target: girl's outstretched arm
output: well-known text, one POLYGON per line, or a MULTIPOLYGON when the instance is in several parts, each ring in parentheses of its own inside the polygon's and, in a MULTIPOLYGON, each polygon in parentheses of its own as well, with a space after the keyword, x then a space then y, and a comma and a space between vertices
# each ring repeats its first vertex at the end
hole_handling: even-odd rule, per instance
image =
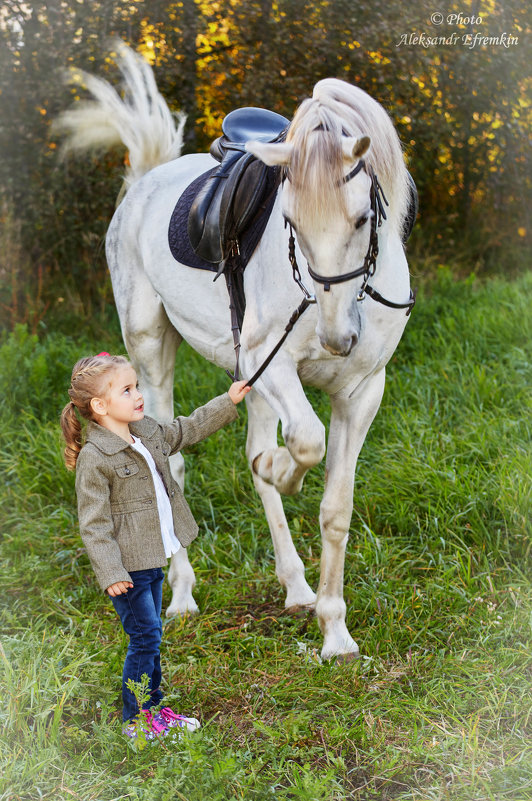
POLYGON ((234 400, 230 396, 228 391, 196 409, 189 417, 179 416, 170 424, 162 425, 163 437, 170 447, 170 454, 201 441, 225 425, 237 419, 238 415, 234 400))

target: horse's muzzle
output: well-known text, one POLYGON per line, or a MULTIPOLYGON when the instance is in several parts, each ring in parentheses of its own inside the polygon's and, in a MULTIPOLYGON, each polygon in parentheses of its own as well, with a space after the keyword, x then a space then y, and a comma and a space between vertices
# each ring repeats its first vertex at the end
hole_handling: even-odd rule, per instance
POLYGON ((332 340, 324 341, 320 336, 320 343, 326 351, 335 356, 347 357, 351 352, 353 348, 357 345, 359 338, 359 334, 355 333, 350 336, 336 342, 330 341, 332 340))

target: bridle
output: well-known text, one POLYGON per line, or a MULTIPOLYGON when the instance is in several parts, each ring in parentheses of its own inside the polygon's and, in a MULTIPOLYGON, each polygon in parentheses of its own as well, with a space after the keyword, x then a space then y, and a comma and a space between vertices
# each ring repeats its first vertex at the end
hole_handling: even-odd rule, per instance
MULTIPOLYGON (((378 229, 387 218, 384 207, 389 205, 376 174, 371 167, 361 158, 350 172, 342 178, 342 183, 348 183, 363 169, 371 179, 370 197, 371 219, 370 241, 363 265, 355 270, 335 276, 323 276, 313 270, 307 262, 309 274, 314 281, 323 285, 325 293, 329 291, 331 284, 339 284, 363 276, 362 284, 357 295, 357 301, 361 302, 368 295, 377 302, 394 309, 407 309, 406 315, 409 316, 415 304, 416 293, 411 290, 408 303, 397 303, 387 300, 368 283, 370 278, 374 275, 379 251, 378 240, 378 229)), ((251 387, 271 362, 297 321, 309 306, 316 303, 316 296, 308 291, 302 279, 295 252, 295 238, 291 222, 285 216, 285 227, 288 225, 290 231, 288 253, 294 280, 303 292, 304 297, 297 309, 293 312, 281 338, 255 373, 246 383, 251 387)), ((238 376, 238 357, 240 345, 238 338, 238 346, 235 342, 235 349, 237 353, 237 364, 234 376, 238 376)), ((290 179, 289 172, 286 168, 281 181, 290 179)))
MULTIPOLYGON (((415 294, 411 289, 409 301, 403 304, 399 304, 386 299, 372 287, 368 283, 370 278, 375 272, 379 250, 377 230, 387 218, 384 206, 389 205, 377 176, 371 167, 363 159, 359 159, 355 166, 343 179, 343 183, 347 183, 363 169, 371 179, 370 198, 371 217, 370 222, 371 227, 369 244, 362 266, 355 270, 335 276, 324 276, 314 271, 307 262, 309 274, 314 281, 324 285, 324 291, 330 291, 331 284, 338 284, 363 276, 362 285, 357 295, 357 301, 363 301, 366 294, 376 301, 389 307, 398 309, 407 308, 406 315, 409 316, 415 303, 415 294)), ((295 251, 295 244, 293 231, 291 223, 285 217, 285 224, 289 225, 290 230, 289 249, 289 257, 294 271, 295 251)), ((301 288, 300 274, 298 279, 293 277, 301 288)))

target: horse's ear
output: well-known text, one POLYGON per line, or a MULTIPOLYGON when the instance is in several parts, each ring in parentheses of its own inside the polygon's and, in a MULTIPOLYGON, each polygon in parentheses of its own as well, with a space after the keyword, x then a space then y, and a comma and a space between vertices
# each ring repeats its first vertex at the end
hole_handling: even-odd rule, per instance
POLYGON ((256 141, 248 141, 246 144, 246 150, 251 153, 268 166, 288 166, 290 163, 293 146, 291 143, 284 142, 278 143, 271 143, 256 141))
POLYGON ((342 140, 343 153, 345 158, 350 161, 360 158, 366 153, 369 148, 371 140, 369 136, 363 136, 359 138, 355 137, 347 137, 342 140))

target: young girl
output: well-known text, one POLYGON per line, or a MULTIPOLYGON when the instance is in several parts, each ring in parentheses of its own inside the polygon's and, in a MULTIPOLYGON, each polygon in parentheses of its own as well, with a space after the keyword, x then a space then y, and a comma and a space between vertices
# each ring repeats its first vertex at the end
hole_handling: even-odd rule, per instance
MULTIPOLYGON (((226 394, 215 398, 188 417, 177 417, 171 424, 163 425, 144 415, 143 399, 133 367, 124 357, 103 353, 79 360, 73 369, 69 394, 70 398, 61 415, 61 426, 66 443, 65 460, 68 469, 76 469, 76 486, 80 532, 100 586, 109 595, 129 639, 122 686, 124 733, 134 738, 138 733, 134 719, 140 712, 134 695, 127 687, 128 678, 139 683, 144 672, 149 676, 150 699, 144 707, 148 709, 162 702, 160 657, 163 568, 170 556, 197 536, 198 528, 180 488, 171 475, 168 457, 181 449, 200 441, 237 417, 236 406, 249 390, 244 381, 235 382, 226 394), (77 413, 87 420, 86 441, 82 446, 82 432, 77 413)), ((175 725, 194 730, 200 725, 196 720, 178 715, 166 706, 156 715, 146 714, 149 739, 175 725)))

